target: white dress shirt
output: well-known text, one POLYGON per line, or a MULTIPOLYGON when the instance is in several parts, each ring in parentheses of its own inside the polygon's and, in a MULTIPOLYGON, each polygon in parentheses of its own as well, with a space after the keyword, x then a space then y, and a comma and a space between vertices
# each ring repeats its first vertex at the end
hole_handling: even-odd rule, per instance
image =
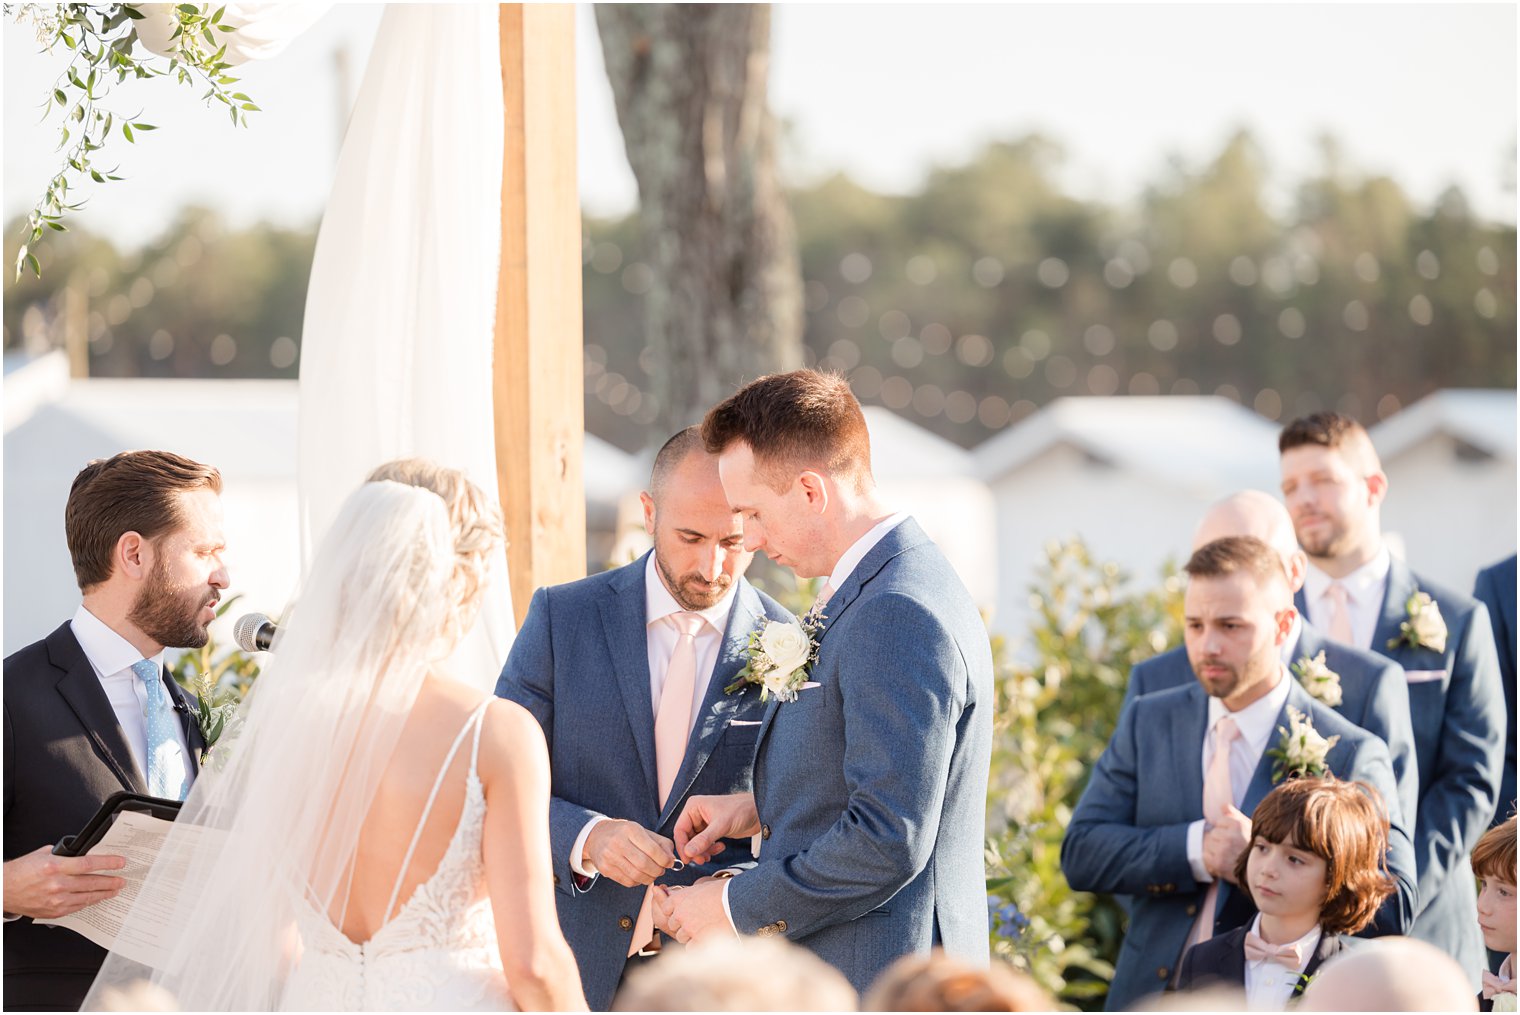
MULTIPOLYGON (((1286 1008, 1303 973, 1319 944, 1322 934, 1321 926, 1317 924, 1308 932, 1296 941, 1283 944, 1298 944, 1303 958, 1299 967, 1292 970, 1272 960, 1245 960, 1245 990, 1248 1009, 1254 1011, 1281 1011, 1286 1008)), ((1261 915, 1257 914, 1250 927, 1250 933, 1260 934, 1261 915)))
POLYGON ((1304 590, 1310 621, 1323 632, 1330 632, 1331 602, 1326 592, 1333 581, 1338 581, 1347 591, 1347 610, 1353 637, 1353 647, 1373 650, 1372 641, 1381 613, 1391 562, 1388 548, 1384 545, 1370 561, 1341 579, 1335 579, 1312 564, 1307 569, 1304 590))
MULTIPOLYGON (((1206 730, 1200 752, 1200 765, 1206 781, 1212 733, 1217 720, 1229 714, 1236 724, 1239 735, 1232 741, 1230 749, 1230 771, 1234 806, 1239 808, 1273 732, 1278 717, 1287 701, 1293 679, 1284 667, 1273 689, 1261 698, 1236 712, 1230 712, 1219 698, 1209 697, 1206 730)), ((1202 850, 1205 820, 1201 818, 1189 824, 1187 835, 1187 855, 1195 880, 1201 883, 1213 882, 1213 877, 1204 865, 1202 850)))
MULTIPOLYGON (((147 783, 147 720, 148 698, 146 688, 130 668, 144 657, 132 644, 81 605, 71 621, 71 629, 100 681, 123 732, 138 772, 147 783)), ((188 747, 179 718, 174 712, 172 698, 166 690, 162 705, 175 741, 162 747, 158 759, 168 767, 169 785, 183 785, 189 778, 188 747)), ((163 665, 163 650, 149 659, 160 672, 163 665)))
MULTIPOLYGON (((654 554, 650 553, 647 559, 645 573, 647 655, 650 679, 651 702, 657 709, 663 692, 670 661, 679 638, 679 632, 668 618, 685 611, 666 587, 657 568, 654 554)), ((733 604, 737 579, 724 597, 710 608, 694 612, 706 621, 694 638, 697 674, 707 674, 706 679, 695 680, 688 733, 695 726, 700 716, 700 707, 707 695, 733 604)), ((593 864, 582 860, 585 842, 592 828, 601 821, 610 820, 606 815, 597 815, 585 824, 573 844, 570 865, 574 872, 584 877, 594 877, 599 874, 593 864)))

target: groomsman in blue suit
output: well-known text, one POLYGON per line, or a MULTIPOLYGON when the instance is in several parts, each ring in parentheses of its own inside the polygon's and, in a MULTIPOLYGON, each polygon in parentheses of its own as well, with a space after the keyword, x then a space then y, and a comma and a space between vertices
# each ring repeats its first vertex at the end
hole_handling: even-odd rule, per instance
POLYGON ((1173 983, 1185 947, 1248 923, 1255 909, 1233 886, 1235 860, 1250 843, 1250 814, 1281 777, 1269 752, 1284 747, 1294 710, 1319 737, 1335 740, 1322 755, 1289 748, 1290 767, 1311 775, 1321 769, 1342 779, 1364 781, 1380 795, 1390 818, 1387 864, 1398 885, 1396 906, 1383 908, 1377 919, 1380 933, 1404 933, 1413 913, 1414 862, 1385 744, 1316 701, 1286 671, 1279 650, 1293 623, 1291 598, 1278 554, 1256 538, 1231 536, 1196 550, 1186 566, 1185 645, 1196 683, 1138 697, 1125 710, 1075 810, 1062 846, 1062 869, 1075 890, 1132 894, 1135 898, 1107 1001, 1108 1009, 1124 1009, 1173 983))
POLYGON ((551 757, 550 825, 560 923, 576 956, 588 1002, 593 1009, 608 1009, 626 968, 655 954, 663 942, 654 928, 649 886, 656 882, 685 884, 712 872, 712 868, 676 867, 670 828, 688 796, 749 790, 755 741, 764 707, 754 686, 730 696, 723 692, 742 667, 749 635, 764 619, 792 619, 788 612, 746 582, 743 576, 753 555, 744 549, 741 522, 725 501, 715 458, 704 450, 695 426, 673 436, 655 458, 649 490, 642 495, 646 526, 655 541, 653 551, 625 567, 536 592, 495 691, 529 709, 543 726, 551 757))
POLYGON ((967 590, 916 521, 885 506, 872 478, 869 437, 863 414, 843 377, 804 370, 758 379, 712 410, 702 424, 707 448, 718 453, 725 492, 744 517, 746 542, 804 577, 825 577, 817 658, 790 701, 772 697, 759 735, 753 795, 692 798, 676 828, 676 842, 688 859, 706 859, 717 835, 760 833, 759 863, 730 880, 669 892, 669 925, 684 940, 739 933, 784 936, 833 964, 862 992, 888 964, 904 954, 926 954, 936 945, 957 958, 986 965, 989 951, 983 842, 992 726, 992 663, 988 633, 967 590))
MULTIPOLYGON (((1404 561, 1391 555, 1381 536, 1380 508, 1389 486, 1367 432, 1351 418, 1327 411, 1292 421, 1279 435, 1282 492, 1310 565, 1304 588, 1299 591, 1296 606, 1333 639, 1389 656, 1404 668, 1416 743, 1420 797, 1414 825, 1420 908, 1410 934, 1436 945, 1476 975, 1485 959, 1476 918, 1476 895, 1467 855, 1493 817, 1499 792, 1505 725, 1504 696, 1487 608, 1467 595, 1442 587, 1413 572, 1404 561)), ((1452 524, 1452 519, 1431 519, 1431 524, 1452 524)))
MULTIPOLYGON (((1354 724, 1382 739, 1389 749, 1402 812, 1411 823, 1418 802, 1418 773, 1408 699, 1402 668, 1385 657, 1331 641, 1296 612, 1292 627, 1282 647, 1281 659, 1311 694, 1354 724), (1324 653, 1323 667, 1316 661, 1324 653)), ((1304 581, 1308 558, 1298 546, 1290 517, 1281 502, 1262 491, 1246 490, 1221 500, 1208 509, 1194 534, 1193 549, 1227 536, 1253 536, 1277 551, 1288 578, 1290 591, 1296 593, 1304 581)), ((1139 695, 1195 682, 1185 647, 1179 646, 1132 668, 1124 702, 1126 706, 1139 695)))
POLYGON ((1492 625, 1507 708, 1507 736, 1498 804, 1490 825, 1498 825, 1516 812, 1516 652, 1517 576, 1516 555, 1512 554, 1504 560, 1480 571, 1475 582, 1474 596, 1487 608, 1492 625))

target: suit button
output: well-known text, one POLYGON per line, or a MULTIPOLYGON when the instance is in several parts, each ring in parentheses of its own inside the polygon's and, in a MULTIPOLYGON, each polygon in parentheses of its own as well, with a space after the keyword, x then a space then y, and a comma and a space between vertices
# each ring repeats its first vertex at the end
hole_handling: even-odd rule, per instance
POLYGON ((633 929, 634 921, 626 915, 619 918, 618 924, 621 929, 626 931, 633 929))
POLYGON ((771 836, 771 831, 768 824, 762 824, 761 835, 762 840, 768 840, 771 836))
POLYGON ((1168 976, 1169 970, 1165 967, 1161 967, 1157 969, 1157 976, 1159 980, 1166 980, 1168 976))
POLYGON ((775 925, 778 932, 783 933, 787 930, 787 924, 785 920, 778 920, 775 925))
POLYGON ((1191 904, 1186 907, 1186 915, 1191 917, 1196 916, 1198 910, 1198 906, 1194 904, 1191 904))

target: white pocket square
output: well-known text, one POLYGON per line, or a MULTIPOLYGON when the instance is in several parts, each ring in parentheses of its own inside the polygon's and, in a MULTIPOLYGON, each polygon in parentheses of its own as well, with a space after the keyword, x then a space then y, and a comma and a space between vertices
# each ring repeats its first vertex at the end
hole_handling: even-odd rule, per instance
POLYGON ((1447 675, 1447 669, 1437 670, 1406 670, 1406 677, 1407 683, 1411 684, 1431 682, 1443 680, 1447 675))
POLYGON ((731 719, 728 724, 731 727, 741 727, 758 726, 762 724, 762 720, 749 721, 745 720, 731 719))

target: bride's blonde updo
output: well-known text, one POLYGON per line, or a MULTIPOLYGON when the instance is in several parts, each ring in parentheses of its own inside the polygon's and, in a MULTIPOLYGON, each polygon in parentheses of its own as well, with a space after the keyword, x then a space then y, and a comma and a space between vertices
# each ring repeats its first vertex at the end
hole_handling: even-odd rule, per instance
POLYGON ((480 606, 490 566, 489 557, 505 539, 500 512, 483 491, 460 470, 443 466, 425 458, 404 458, 382 464, 367 477, 366 482, 390 481, 425 489, 439 496, 444 501, 454 542, 455 564, 448 588, 450 598, 454 605, 446 629, 440 633, 440 641, 451 650, 473 621, 480 606))

